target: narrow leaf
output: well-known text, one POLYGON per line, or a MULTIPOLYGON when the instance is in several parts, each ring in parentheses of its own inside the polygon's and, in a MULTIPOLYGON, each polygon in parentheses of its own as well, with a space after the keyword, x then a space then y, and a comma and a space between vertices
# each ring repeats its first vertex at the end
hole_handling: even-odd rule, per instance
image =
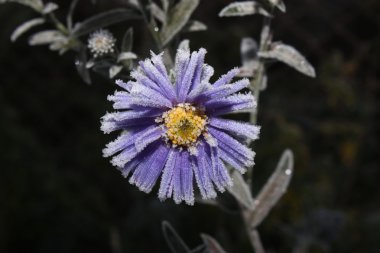
POLYGON ((166 16, 163 10, 156 4, 152 2, 152 3, 148 5, 148 9, 149 9, 152 16, 162 23, 165 23, 166 21, 166 16))
POLYGON ((67 21, 67 25, 70 31, 73 27, 73 15, 78 2, 78 0, 72 0, 72 1, 69 8, 68 14, 66 19, 67 21))
POLYGON ((300 72, 308 76, 312 77, 316 77, 315 71, 312 65, 307 61, 303 55, 294 48, 288 45, 286 45, 280 42, 276 42, 271 45, 270 51, 259 52, 259 56, 263 58, 269 58, 276 59, 294 68, 300 72))
POLYGON ((183 40, 182 40, 179 45, 178 48, 179 49, 187 51, 190 51, 190 41, 187 39, 183 40))
POLYGON ((243 2, 234 2, 228 5, 224 8, 223 8, 219 14, 219 18, 220 17, 243 16, 256 14, 260 14, 266 16, 271 16, 261 5, 260 3, 253 1, 245 1, 243 2))
POLYGON ((91 80, 89 71, 86 66, 87 60, 87 56, 86 49, 83 47, 78 54, 75 61, 76 68, 78 73, 86 84, 91 84, 91 80))
POLYGON ((11 40, 12 42, 16 41, 19 37, 33 27, 44 23, 46 21, 42 18, 36 18, 31 20, 30 20, 22 24, 15 29, 11 36, 11 40))
POLYGON ((191 252, 189 248, 171 225, 169 222, 165 221, 163 222, 162 223, 162 228, 164 236, 164 237, 172 253, 187 253, 191 252))
POLYGON ((42 11, 43 14, 48 14, 58 9, 59 7, 58 5, 52 2, 48 2, 47 5, 46 3, 42 11))
POLYGON ((177 33, 181 31, 182 28, 186 25, 190 18, 190 17, 198 5, 200 0, 181 0, 169 11, 166 24, 162 28, 160 34, 160 39, 163 45, 165 45, 171 41, 177 33))
POLYGON ((286 191, 287 189, 293 173, 294 159, 293 152, 287 148, 283 153, 277 165, 276 169, 263 188, 258 195, 254 203, 254 211, 252 212, 251 227, 255 228, 261 223, 268 214, 273 207, 278 201, 286 191))
POLYGON ((233 186, 229 187, 228 190, 239 202, 247 208, 251 210, 253 209, 253 200, 249 187, 245 181, 240 173, 234 170, 232 174, 233 186))
POLYGON ((207 30, 207 26, 203 23, 199 21, 194 20, 190 20, 183 29, 183 32, 191 32, 202 31, 207 30))
POLYGON ((286 7, 283 1, 284 0, 267 0, 266 1, 270 3, 268 4, 272 4, 271 5, 276 7, 283 12, 286 12, 286 7))
POLYGON ((130 10, 126 9, 114 9, 96 15, 87 19, 81 23, 75 26, 72 32, 74 36, 79 36, 87 34, 91 32, 100 28, 104 27, 123 21, 131 19, 137 19, 141 16, 135 11, 130 10))
POLYGON ((120 72, 123 68, 124 67, 117 65, 113 65, 115 66, 111 66, 111 68, 109 70, 109 78, 112 79, 118 74, 120 73, 120 72))
POLYGON ((122 42, 121 48, 123 52, 130 52, 132 50, 133 44, 133 29, 132 27, 128 29, 124 35, 122 42))
POLYGON ((47 31, 42 31, 37 33, 33 35, 29 38, 29 45, 33 46, 38 45, 50 44, 51 43, 62 40, 66 38, 62 33, 57 30, 45 30, 47 31))
POLYGON ((214 238, 209 235, 205 234, 201 234, 201 237, 203 241, 206 246, 207 250, 206 252, 211 253, 226 253, 226 252, 221 246, 214 238))
POLYGON ((117 60, 118 62, 122 61, 127 60, 137 59, 137 55, 135 53, 131 52, 122 52, 124 53, 120 53, 117 60))

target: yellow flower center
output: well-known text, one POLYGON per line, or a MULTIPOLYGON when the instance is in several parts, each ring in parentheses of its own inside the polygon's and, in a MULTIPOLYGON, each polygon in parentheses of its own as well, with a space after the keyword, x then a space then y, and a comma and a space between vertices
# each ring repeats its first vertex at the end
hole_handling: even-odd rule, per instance
POLYGON ((174 145, 185 146, 190 146, 195 143, 200 135, 204 132, 207 118, 201 111, 192 106, 188 104, 180 104, 174 108, 164 113, 163 118, 164 124, 167 130, 166 136, 174 145))

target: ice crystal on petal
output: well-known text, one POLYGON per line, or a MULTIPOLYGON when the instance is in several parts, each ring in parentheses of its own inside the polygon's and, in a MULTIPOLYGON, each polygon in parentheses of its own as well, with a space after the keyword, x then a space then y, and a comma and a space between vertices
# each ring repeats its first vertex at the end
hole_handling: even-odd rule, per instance
POLYGON ((222 192, 233 183, 225 165, 231 166, 243 174, 249 166, 254 166, 255 152, 246 146, 247 142, 258 138, 260 127, 247 123, 224 119, 219 116, 230 112, 256 108, 256 101, 251 93, 236 93, 248 87, 249 83, 247 79, 231 82, 238 72, 237 67, 221 77, 215 83, 209 83, 214 71, 212 67, 204 63, 205 49, 197 51, 177 50, 174 69, 165 69, 162 53, 158 54, 151 53, 151 58, 140 62, 140 66, 131 72, 132 81, 124 82, 118 79, 115 83, 125 91, 115 91, 114 95, 108 96, 108 100, 113 102, 113 107, 119 111, 108 113, 102 118, 101 129, 106 133, 118 130, 124 131, 116 140, 108 144, 103 151, 105 157, 113 156, 111 161, 131 183, 137 186, 141 191, 150 192, 161 176, 158 198, 162 200, 172 197, 176 204, 184 201, 191 206, 194 202, 194 181, 203 199, 216 198, 216 191, 222 192))

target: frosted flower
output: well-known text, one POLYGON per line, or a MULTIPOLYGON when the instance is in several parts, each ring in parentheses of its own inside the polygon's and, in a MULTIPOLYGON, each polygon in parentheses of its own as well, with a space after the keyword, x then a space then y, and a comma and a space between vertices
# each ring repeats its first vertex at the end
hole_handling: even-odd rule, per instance
POLYGON ((93 55, 94 55, 94 57, 102 56, 109 53, 113 53, 116 40, 112 34, 107 30, 101 29, 91 34, 88 40, 88 47, 93 55))
POLYGON ((227 186, 232 185, 232 181, 226 167, 226 163, 244 174, 248 166, 253 166, 255 153, 244 144, 248 140, 258 139, 259 127, 246 123, 220 118, 223 114, 245 109, 253 108, 257 105, 251 93, 234 94, 250 85, 249 81, 245 79, 230 83, 233 77, 240 71, 236 68, 230 71, 212 84, 208 81, 214 72, 212 67, 204 63, 206 49, 201 49, 192 53, 188 51, 178 50, 175 63, 175 82, 171 82, 162 59, 162 54, 156 55, 152 54, 151 58, 140 62, 140 68, 130 73, 134 80, 125 83, 119 79, 116 83, 125 91, 117 91, 107 99, 114 102, 113 107, 118 111, 106 114, 102 119, 101 129, 106 133, 118 130, 124 130, 116 140, 108 144, 103 151, 105 157, 113 156, 112 162, 122 173, 126 177, 130 176, 129 182, 145 192, 150 192, 162 173, 158 196, 162 200, 172 197, 176 203, 185 202, 192 205, 194 201, 193 183, 194 179, 203 198, 208 199, 216 197, 216 190, 223 192, 227 186))

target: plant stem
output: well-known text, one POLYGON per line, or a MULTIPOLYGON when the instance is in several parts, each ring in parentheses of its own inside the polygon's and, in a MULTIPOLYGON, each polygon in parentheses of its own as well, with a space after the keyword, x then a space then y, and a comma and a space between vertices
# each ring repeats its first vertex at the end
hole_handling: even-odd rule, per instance
MULTIPOLYGON (((258 106, 259 102, 260 92, 262 88, 265 79, 266 71, 265 62, 260 58, 258 58, 258 66, 251 81, 250 86, 253 91, 257 106, 250 114, 250 123, 255 124, 257 123, 258 106)), ((256 228, 251 226, 251 211, 242 206, 242 215, 248 236, 255 253, 265 253, 259 234, 256 228)), ((260 41, 259 52, 268 50, 271 43, 272 36, 271 31, 271 23, 274 10, 273 6, 270 11, 271 15, 270 17, 266 16, 264 17, 263 24, 260 37, 260 41)), ((247 182, 251 190, 252 188, 252 181, 253 167, 249 167, 247 173, 247 182)))

